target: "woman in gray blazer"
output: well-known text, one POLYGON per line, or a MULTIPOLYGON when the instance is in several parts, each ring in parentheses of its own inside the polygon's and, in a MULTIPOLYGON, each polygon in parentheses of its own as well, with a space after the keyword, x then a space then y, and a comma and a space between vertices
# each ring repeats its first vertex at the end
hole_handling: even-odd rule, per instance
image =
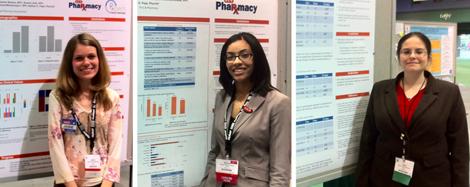
POLYGON ((451 83, 435 79, 427 69, 431 62, 431 42, 424 34, 416 32, 412 32, 402 37, 398 43, 397 54, 403 71, 394 79, 382 81, 375 84, 371 93, 366 116, 363 128, 357 174, 357 187, 400 187, 404 186, 421 187, 469 187, 469 143, 465 108, 458 87, 451 83))
POLYGON ((281 93, 271 85, 269 64, 260 42, 250 33, 239 33, 232 36, 225 42, 220 55, 220 74, 219 81, 224 88, 217 94, 215 106, 212 136, 212 145, 208 157, 206 171, 200 186, 239 186, 244 187, 289 186, 291 162, 291 110, 289 98, 281 93))

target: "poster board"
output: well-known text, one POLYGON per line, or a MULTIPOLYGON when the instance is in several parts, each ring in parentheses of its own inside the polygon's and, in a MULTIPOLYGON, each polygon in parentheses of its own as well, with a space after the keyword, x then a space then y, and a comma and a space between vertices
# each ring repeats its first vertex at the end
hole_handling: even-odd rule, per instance
POLYGON ((450 82, 455 82, 455 77, 457 38, 457 24, 455 23, 429 22, 415 21, 397 21, 395 32, 396 30, 397 39, 396 43, 398 43, 399 38, 405 34, 412 32, 421 32, 427 36, 431 41, 432 55, 432 63, 428 69, 436 78, 449 81, 450 82))
POLYGON ((317 1, 309 0, 296 0, 294 8, 296 13, 295 56, 295 86, 296 100, 295 105, 296 119, 295 128, 296 174, 297 186, 309 186, 352 173, 357 161, 361 131, 369 94, 373 84, 374 74, 374 65, 376 10, 376 1, 330 0, 317 1))
POLYGON ((133 143, 128 139, 128 129, 130 93, 131 42, 131 2, 121 0, 89 0, 85 1, 79 0, 56 1, 52 0, 18 0, 16 1, 0 1, 0 36, 0 54, 2 66, 0 70, 0 170, 2 174, 0 181, 4 181, 29 178, 35 176, 51 175, 52 168, 49 156, 47 135, 48 95, 55 85, 55 80, 65 47, 68 41, 73 35, 84 32, 90 33, 98 39, 104 48, 107 59, 112 72, 111 88, 117 91, 121 98, 121 105, 123 113, 123 134, 122 161, 128 160, 128 144, 133 143))
POLYGON ((138 186, 198 186, 204 173, 210 142, 215 94, 222 87, 218 84, 220 51, 227 38, 236 33, 243 31, 252 33, 259 39, 267 55, 271 70, 272 84, 277 82, 277 71, 278 5, 277 1, 263 0, 221 0, 205 1, 191 0, 181 1, 137 0, 137 57, 138 61, 137 68, 138 73, 137 94, 138 121, 137 134, 137 174, 138 186))

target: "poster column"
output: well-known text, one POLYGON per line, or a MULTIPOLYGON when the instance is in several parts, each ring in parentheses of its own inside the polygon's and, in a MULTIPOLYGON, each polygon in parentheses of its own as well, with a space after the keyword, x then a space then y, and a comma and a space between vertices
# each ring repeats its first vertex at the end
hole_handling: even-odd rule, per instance
POLYGON ((356 162, 361 129, 370 90, 373 83, 373 75, 374 25, 375 1, 344 1, 327 0, 323 1, 297 0, 296 7, 296 77, 296 175, 298 184, 310 184, 323 182, 327 176, 335 172, 339 174, 341 170, 349 167, 351 169, 356 162))
MULTIPOLYGON (((63 52, 68 41, 73 35, 84 32, 90 33, 98 39, 104 48, 106 56, 112 72, 112 80, 111 87, 117 91, 121 97, 121 105, 123 113, 123 132, 127 132, 128 122, 128 112, 130 69, 130 17, 131 3, 123 0, 93 1, 81 2, 83 6, 72 0, 59 3, 47 0, 20 0, 16 1, 0 1, 0 35, 5 36, 0 39, 0 55, 2 59, 2 69, 0 69, 0 148, 0 173, 2 173, 2 180, 10 180, 17 176, 25 176, 52 172, 47 143, 47 130, 48 122, 47 118, 49 94, 55 86, 55 81, 62 58, 63 52)), ((127 159, 127 134, 124 135, 122 159, 127 159)))
POLYGON ((206 143, 210 137, 207 131, 208 126, 207 111, 207 80, 203 78, 208 75, 207 68, 208 41, 209 23, 209 18, 148 16, 138 16, 138 22, 138 104, 138 136, 137 140, 138 154, 138 176, 139 186, 195 186, 201 180, 208 150, 206 143))
POLYGON ((219 1, 183 1, 139 0, 137 4, 138 8, 137 38, 138 50, 138 124, 137 132, 138 162, 138 186, 195 186, 199 185, 204 173, 208 154, 210 147, 215 96, 222 87, 218 84, 220 55, 221 49, 227 38, 236 33, 243 32, 250 32, 259 38, 267 53, 273 78, 272 82, 276 83, 277 61, 277 3, 268 0, 256 1, 251 0, 219 1))

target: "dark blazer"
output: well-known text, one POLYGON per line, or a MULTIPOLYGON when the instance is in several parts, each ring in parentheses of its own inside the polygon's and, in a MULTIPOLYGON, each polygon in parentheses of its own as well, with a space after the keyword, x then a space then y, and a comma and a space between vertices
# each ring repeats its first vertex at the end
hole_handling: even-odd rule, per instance
POLYGON ((397 84, 403 77, 403 71, 394 79, 382 81, 375 84, 372 90, 363 127, 357 173, 357 187, 398 187, 403 186, 391 180, 394 168, 395 157, 402 157, 402 143, 399 135, 404 134, 407 140, 406 151, 406 159, 415 161, 413 175, 409 186, 416 187, 469 187, 469 143, 465 108, 458 87, 451 83, 435 79, 427 70, 425 74, 428 81, 422 98, 411 120, 411 126, 407 130, 399 112, 395 88, 397 84))
MULTIPOLYGON (((234 129, 234 139, 232 142, 232 151, 231 159, 235 159, 239 161, 239 173, 237 186, 244 187, 262 187, 273 186, 284 187, 289 186, 291 162, 291 110, 290 99, 276 90, 271 90, 265 97, 255 94, 247 106, 254 111, 251 113, 242 112, 239 117, 234 129)), ((230 96, 226 95, 226 97, 223 90, 217 94, 215 105, 214 125, 212 132, 212 146, 208 156, 206 172, 200 186, 212 187, 216 186, 215 175, 215 158, 225 158, 224 119, 224 115, 230 102, 230 96)), ((228 112, 227 119, 230 119, 231 112, 228 112)))

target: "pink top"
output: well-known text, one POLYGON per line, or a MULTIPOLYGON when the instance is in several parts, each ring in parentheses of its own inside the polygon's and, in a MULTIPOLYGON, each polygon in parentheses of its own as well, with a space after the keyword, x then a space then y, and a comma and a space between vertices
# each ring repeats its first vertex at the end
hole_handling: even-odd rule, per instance
MULTIPOLYGON (((120 176, 120 161, 122 137, 122 116, 119 104, 119 96, 114 90, 107 88, 107 93, 112 102, 112 108, 106 112, 98 102, 96 114, 96 134, 95 145, 91 153, 90 147, 84 136, 77 127, 75 133, 65 132, 61 125, 62 119, 70 119, 72 115, 70 110, 66 110, 58 98, 54 89, 50 94, 49 98, 48 135, 49 150, 53 168, 54 178, 57 184, 63 183, 75 180, 79 186, 91 186, 99 184, 105 179, 114 182, 119 182, 120 176), (85 179, 84 159, 86 154, 96 154, 100 156, 101 160, 101 175, 94 177, 85 179)), ((73 104, 76 113, 80 121, 85 128, 89 133, 88 126, 90 123, 89 116, 91 113, 91 108, 84 108, 75 100, 73 104)))

